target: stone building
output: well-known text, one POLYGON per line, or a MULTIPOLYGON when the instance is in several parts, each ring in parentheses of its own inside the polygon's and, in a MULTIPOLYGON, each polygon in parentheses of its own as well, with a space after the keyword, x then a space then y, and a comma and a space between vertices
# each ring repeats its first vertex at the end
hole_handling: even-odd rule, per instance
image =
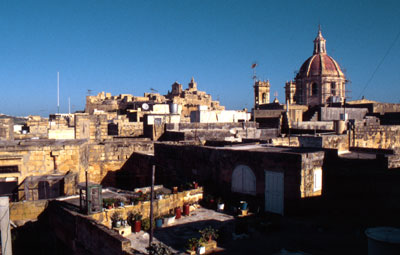
POLYGON ((345 90, 346 78, 337 62, 327 54, 326 47, 326 41, 322 35, 320 28, 318 34, 314 41, 314 48, 313 55, 304 62, 301 67, 295 78, 295 81, 286 83, 285 89, 286 95, 286 100, 293 104, 306 105, 312 106, 317 105, 322 105, 330 103, 337 103, 344 102, 345 96, 345 90))
POLYGON ((254 84, 254 103, 255 101, 254 109, 259 109, 259 106, 265 104, 269 104, 270 100, 270 85, 269 81, 264 81, 257 80, 254 84))
POLYGON ((197 90, 197 84, 192 77, 187 89, 183 90, 182 85, 176 82, 172 85, 172 91, 168 93, 165 97, 175 104, 182 105, 182 110, 181 117, 190 117, 191 111, 195 111, 199 109, 199 106, 207 106, 208 110, 224 110, 225 108, 224 106, 220 106, 219 101, 213 101, 211 95, 206 93, 207 92, 197 90))
POLYGON ((177 180, 190 182, 195 180, 205 185, 206 189, 218 192, 221 196, 237 198, 241 197, 260 206, 260 210, 283 214, 290 212, 302 203, 303 199, 321 196, 322 192, 322 182, 324 151, 317 149, 304 149, 270 147, 259 145, 247 145, 227 147, 217 147, 156 143, 154 149, 155 160, 158 167, 157 173, 164 177, 164 183, 172 183, 177 180))

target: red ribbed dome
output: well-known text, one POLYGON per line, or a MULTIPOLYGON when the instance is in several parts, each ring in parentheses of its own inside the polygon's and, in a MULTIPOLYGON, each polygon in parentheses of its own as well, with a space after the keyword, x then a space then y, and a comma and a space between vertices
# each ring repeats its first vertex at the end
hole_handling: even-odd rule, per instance
POLYGON ((297 74, 297 78, 302 78, 316 76, 329 76, 344 77, 344 75, 336 61, 325 53, 317 53, 312 56, 305 61, 301 67, 299 73, 297 74))
POLYGON ((341 70, 338 64, 334 59, 327 55, 326 50, 326 40, 323 38, 320 27, 318 33, 318 34, 314 41, 314 48, 313 55, 305 61, 301 67, 299 72, 295 78, 303 78, 315 76, 326 76, 345 77, 341 70))

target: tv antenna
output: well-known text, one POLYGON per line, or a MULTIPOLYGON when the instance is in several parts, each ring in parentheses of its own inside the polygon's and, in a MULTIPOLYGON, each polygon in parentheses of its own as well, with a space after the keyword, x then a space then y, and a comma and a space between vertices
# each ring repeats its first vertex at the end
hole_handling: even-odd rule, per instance
POLYGON ((87 89, 87 95, 90 96, 91 96, 93 90, 89 89, 87 89))
POLYGON ((154 89, 155 88, 150 88, 150 89, 152 92, 153 93, 157 92, 158 94, 158 90, 154 89))
POLYGON ((251 67, 253 71, 252 79, 254 80, 254 83, 257 79, 256 72, 256 68, 258 64, 255 60, 252 65, 251 66, 251 67))

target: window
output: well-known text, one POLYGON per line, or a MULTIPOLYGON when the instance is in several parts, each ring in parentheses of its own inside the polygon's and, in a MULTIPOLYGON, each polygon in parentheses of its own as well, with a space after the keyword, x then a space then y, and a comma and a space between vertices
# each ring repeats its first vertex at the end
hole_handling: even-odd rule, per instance
POLYGON ((315 169, 314 172, 314 189, 313 187, 314 192, 322 190, 322 170, 320 167, 319 169, 315 169))
POLYGON ((159 126, 162 125, 162 118, 155 118, 154 120, 154 124, 159 126))
POLYGON ((18 173, 18 166, 14 165, 12 166, 0 166, 0 173, 18 173))
POLYGON ((311 93, 312 96, 316 96, 318 93, 318 87, 317 83, 313 83, 311 89, 312 90, 311 93))
POLYGON ((262 96, 262 103, 264 104, 268 103, 266 101, 266 93, 263 93, 262 96))
POLYGON ((331 84, 331 93, 334 97, 336 94, 336 84, 337 83, 333 82, 331 84))

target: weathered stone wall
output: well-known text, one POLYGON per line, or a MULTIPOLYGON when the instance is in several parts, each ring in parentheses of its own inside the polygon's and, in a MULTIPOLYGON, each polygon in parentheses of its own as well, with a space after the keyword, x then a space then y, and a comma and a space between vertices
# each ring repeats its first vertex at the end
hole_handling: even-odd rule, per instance
POLYGON ((12 118, 0 118, 0 140, 13 140, 14 138, 14 132, 13 128, 14 122, 12 118))
POLYGON ((105 140, 110 138, 108 135, 108 120, 106 114, 97 114, 93 115, 83 114, 76 114, 75 119, 75 139, 88 139, 91 141, 100 141, 105 140))
POLYGON ((116 122, 118 125, 118 135, 121 136, 139 136, 143 135, 143 122, 129 122, 129 119, 124 116, 125 117, 119 117, 119 118, 116 122))
POLYGON ((26 124, 29 129, 29 133, 36 137, 43 138, 47 138, 49 126, 49 122, 48 118, 43 118, 39 116, 29 116, 28 120, 26 124))
POLYGON ((322 195, 322 190, 314 190, 315 172, 317 170, 322 170, 322 168, 324 157, 324 152, 320 152, 316 153, 311 154, 313 155, 307 154, 302 154, 301 173, 301 179, 302 179, 300 187, 301 197, 303 198, 317 196, 322 195))
POLYGON ((46 211, 47 217, 42 219, 47 221, 54 235, 74 254, 79 246, 82 248, 89 254, 110 255, 124 255, 133 254, 130 241, 120 235, 116 232, 95 221, 89 216, 82 215, 69 209, 63 202, 57 201, 51 201, 46 211))
POLYGON ((306 175, 316 167, 322 168, 320 159, 324 154, 323 152, 313 151, 305 152, 293 151, 289 148, 271 148, 263 150, 240 149, 240 147, 234 149, 176 145, 168 144, 155 144, 155 157, 158 165, 163 166, 158 170, 168 173, 171 179, 176 178, 190 180, 198 180, 206 185, 214 186, 220 192, 231 192, 232 173, 236 166, 241 165, 245 165, 251 168, 255 175, 256 179, 256 190, 257 196, 264 197, 265 187, 265 170, 280 172, 284 172, 284 185, 285 199, 297 199, 301 197, 300 188, 302 184, 304 188, 303 192, 305 196, 319 195, 309 188, 314 184, 307 178, 301 178, 302 172, 306 175), (303 166, 304 157, 310 158, 307 160, 312 162, 313 168, 307 162, 303 166))
MULTIPOLYGON (((121 141, 107 141, 101 144, 88 144, 87 159, 89 178, 91 182, 100 183, 106 186, 115 186, 116 184, 115 171, 119 170, 131 156, 133 152, 153 152, 153 143, 144 141, 136 141, 133 139, 126 139, 121 141)), ((80 178, 85 178, 82 174, 80 178)))
POLYGON ((29 141, 22 141, 4 144, 0 149, 0 166, 9 166, 11 165, 18 166, 18 173, 12 173, 0 174, 0 177, 17 177, 19 185, 27 176, 37 176, 51 174, 65 174, 69 171, 76 173, 78 173, 83 170, 83 166, 80 164, 81 148, 84 144, 85 141, 79 140, 67 140, 58 142, 53 140, 33 140, 29 141))
POLYGON ((334 130, 334 126, 333 121, 303 121, 301 122, 293 122, 291 123, 291 127, 292 129, 309 130, 317 130, 332 131, 334 130))
MULTIPOLYGON (((34 176, 39 176, 55 174, 62 175, 69 172, 77 174, 77 182, 83 182, 85 179, 85 169, 88 169, 89 176, 89 180, 96 183, 101 183, 106 186, 116 186, 115 171, 120 169, 125 163, 132 153, 137 151, 148 152, 153 152, 153 143, 149 141, 130 139, 125 139, 118 141, 110 141, 99 143, 89 143, 85 140, 35 140, 4 142, 0 148, 0 166, 17 166, 19 172, 4 173, 0 174, 0 178, 15 178, 20 186, 27 177, 34 176)), ((23 187, 20 187, 20 191, 19 198, 24 199, 25 192, 23 187)), ((69 187, 66 194, 73 194, 73 188, 69 187)))
MULTIPOLYGON (((154 213, 155 217, 165 215, 177 207, 182 207, 185 203, 189 204, 199 202, 203 197, 203 189, 204 188, 200 187, 197 189, 190 190, 164 196, 164 198, 160 200, 154 200, 154 213)), ((122 217, 125 219, 127 218, 130 212, 140 212, 145 220, 150 217, 150 201, 146 201, 136 205, 126 205, 123 207, 115 208, 111 209, 107 209, 103 212, 92 214, 91 217, 102 224, 110 228, 111 228, 111 218, 110 218, 115 211, 118 211, 122 213, 122 217)))
POLYGON ((297 136, 292 136, 290 137, 279 137, 273 138, 270 140, 270 144, 274 146, 283 146, 296 147, 300 147, 299 137, 297 136))
POLYGON ((350 143, 352 147, 372 148, 387 149, 392 149, 396 148, 400 146, 400 126, 394 125, 386 125, 388 126, 379 125, 379 120, 375 118, 370 118, 361 122, 356 122, 354 129, 350 134, 350 143))
POLYGON ((49 129, 48 132, 48 138, 51 139, 75 139, 75 129, 73 128, 63 128, 59 129, 49 129))
POLYGON ((368 111, 368 109, 362 108, 361 109, 357 108, 346 108, 346 109, 338 107, 321 107, 320 110, 320 119, 321 121, 325 121, 340 120, 340 115, 345 113, 348 115, 348 119, 362 120, 364 118, 368 111))
POLYGON ((19 220, 22 224, 25 221, 32 221, 37 220, 38 216, 46 209, 48 204, 48 200, 39 200, 35 201, 12 202, 10 204, 10 220, 11 220, 18 225, 19 225, 19 220))

